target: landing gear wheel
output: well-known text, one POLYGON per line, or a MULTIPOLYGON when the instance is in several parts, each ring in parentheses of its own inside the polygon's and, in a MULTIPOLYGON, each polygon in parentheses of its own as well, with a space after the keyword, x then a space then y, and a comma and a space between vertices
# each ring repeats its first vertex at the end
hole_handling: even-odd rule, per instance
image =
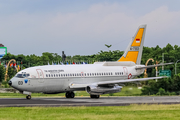
POLYGON ((30 100, 31 99, 31 95, 27 95, 26 98, 26 99, 30 100))
POLYGON ((65 98, 69 98, 69 92, 66 92, 65 96, 67 97, 65 98))
POLYGON ((74 92, 66 92, 66 96, 65 94, 66 98, 74 98, 75 96, 74 92))
POLYGON ((97 98, 97 99, 101 96, 99 95, 90 95, 91 98, 97 98))

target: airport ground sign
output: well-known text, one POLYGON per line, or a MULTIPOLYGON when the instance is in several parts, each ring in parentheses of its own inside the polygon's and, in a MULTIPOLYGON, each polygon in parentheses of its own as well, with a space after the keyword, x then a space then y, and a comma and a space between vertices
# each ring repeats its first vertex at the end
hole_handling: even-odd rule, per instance
POLYGON ((160 70, 159 73, 160 76, 166 76, 171 77, 171 70, 160 70))

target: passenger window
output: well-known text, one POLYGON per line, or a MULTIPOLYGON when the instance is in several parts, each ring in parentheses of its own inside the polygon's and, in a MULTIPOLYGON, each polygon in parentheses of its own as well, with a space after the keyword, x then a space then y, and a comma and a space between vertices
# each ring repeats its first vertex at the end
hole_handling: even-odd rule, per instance
POLYGON ((94 73, 92 73, 92 76, 94 76, 94 73))
POLYGON ((53 77, 53 74, 51 74, 51 77, 53 77))
POLYGON ((48 77, 47 73, 46 76, 47 77, 48 77))
POLYGON ((50 78, 50 73, 49 76, 50 78))
POLYGON ((89 76, 89 73, 87 73, 87 76, 89 76))
POLYGON ((95 75, 96 77, 96 72, 95 75))
POLYGON ((56 77, 58 77, 58 74, 56 74, 56 77))

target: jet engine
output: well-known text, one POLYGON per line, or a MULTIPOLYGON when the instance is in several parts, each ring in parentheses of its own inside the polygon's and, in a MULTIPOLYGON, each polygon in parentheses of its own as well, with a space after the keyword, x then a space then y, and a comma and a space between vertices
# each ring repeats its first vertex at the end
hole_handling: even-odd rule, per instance
POLYGON ((86 90, 89 94, 94 95, 100 95, 104 94, 113 93, 120 92, 122 87, 123 86, 120 86, 116 84, 117 85, 111 86, 101 86, 91 85, 86 87, 86 90))

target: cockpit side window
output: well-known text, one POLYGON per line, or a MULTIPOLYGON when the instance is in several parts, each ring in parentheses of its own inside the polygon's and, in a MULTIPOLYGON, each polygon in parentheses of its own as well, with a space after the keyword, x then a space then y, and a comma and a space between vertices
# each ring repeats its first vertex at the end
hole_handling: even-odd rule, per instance
POLYGON ((29 75, 31 74, 26 74, 22 73, 24 74, 18 74, 14 77, 23 78, 31 76, 29 75))
POLYGON ((17 74, 16 77, 21 78, 23 78, 22 74, 17 74))

